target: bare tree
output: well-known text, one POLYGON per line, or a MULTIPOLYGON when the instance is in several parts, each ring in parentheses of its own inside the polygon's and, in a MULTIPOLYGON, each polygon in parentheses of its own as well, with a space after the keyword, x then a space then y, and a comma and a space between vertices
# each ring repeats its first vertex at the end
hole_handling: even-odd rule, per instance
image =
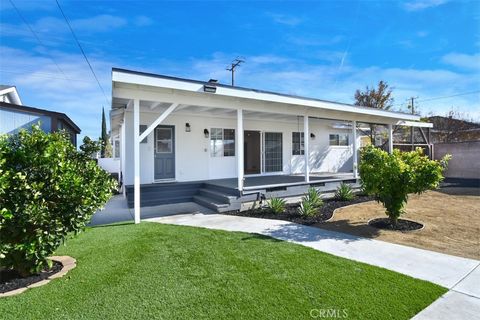
MULTIPOLYGON (((394 100, 392 96, 392 90, 389 86, 386 81, 379 81, 377 88, 372 88, 366 87, 365 92, 357 89, 354 96, 355 100, 354 105, 373 108, 385 110, 389 110, 392 108, 394 100)), ((376 143, 375 142, 375 136, 377 129, 375 124, 369 124, 370 129, 369 136, 372 144, 376 143)))

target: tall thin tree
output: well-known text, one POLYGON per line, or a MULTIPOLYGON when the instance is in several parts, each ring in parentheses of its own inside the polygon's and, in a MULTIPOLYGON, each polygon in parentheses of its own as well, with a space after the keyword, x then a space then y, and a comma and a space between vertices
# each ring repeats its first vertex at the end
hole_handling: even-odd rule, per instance
POLYGON ((106 145, 108 141, 108 137, 106 123, 106 121, 104 109, 102 106, 102 121, 101 136, 100 141, 101 139, 101 157, 103 158, 105 157, 106 145))

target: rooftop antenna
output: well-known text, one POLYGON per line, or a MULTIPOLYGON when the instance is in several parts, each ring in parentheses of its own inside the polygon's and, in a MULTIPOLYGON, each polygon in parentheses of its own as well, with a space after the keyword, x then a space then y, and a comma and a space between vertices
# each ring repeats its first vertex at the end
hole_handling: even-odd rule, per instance
POLYGON ((226 68, 226 70, 231 72, 231 86, 234 86, 234 76, 235 70, 240 64, 245 62, 245 60, 241 58, 237 58, 231 62, 230 66, 226 68))

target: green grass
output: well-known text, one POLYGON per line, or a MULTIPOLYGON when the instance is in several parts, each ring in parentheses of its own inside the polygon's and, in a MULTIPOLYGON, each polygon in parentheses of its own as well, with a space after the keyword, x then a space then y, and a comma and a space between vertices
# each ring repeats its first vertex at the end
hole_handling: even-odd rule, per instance
POLYGON ((144 223, 137 225, 118 225, 88 229, 59 250, 57 254, 75 256, 78 265, 64 277, 14 297, 0 298, 0 318, 7 319, 191 319, 211 318, 236 319, 240 318, 257 319, 311 319, 310 310, 333 309, 346 311, 349 319, 409 319, 447 291, 442 287, 383 269, 333 256, 301 246, 256 235, 150 223, 144 223))

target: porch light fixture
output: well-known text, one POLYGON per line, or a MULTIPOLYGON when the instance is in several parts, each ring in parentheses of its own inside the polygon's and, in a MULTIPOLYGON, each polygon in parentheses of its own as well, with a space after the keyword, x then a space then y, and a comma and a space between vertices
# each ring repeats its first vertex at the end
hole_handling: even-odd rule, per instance
POLYGON ((208 129, 204 129, 204 134, 205 138, 209 138, 209 133, 208 129))
POLYGON ((310 133, 310 137, 313 139, 315 139, 315 137, 316 137, 314 133, 310 133))
POLYGON ((191 127, 189 123, 186 123, 185 126, 185 132, 191 132, 191 127))

